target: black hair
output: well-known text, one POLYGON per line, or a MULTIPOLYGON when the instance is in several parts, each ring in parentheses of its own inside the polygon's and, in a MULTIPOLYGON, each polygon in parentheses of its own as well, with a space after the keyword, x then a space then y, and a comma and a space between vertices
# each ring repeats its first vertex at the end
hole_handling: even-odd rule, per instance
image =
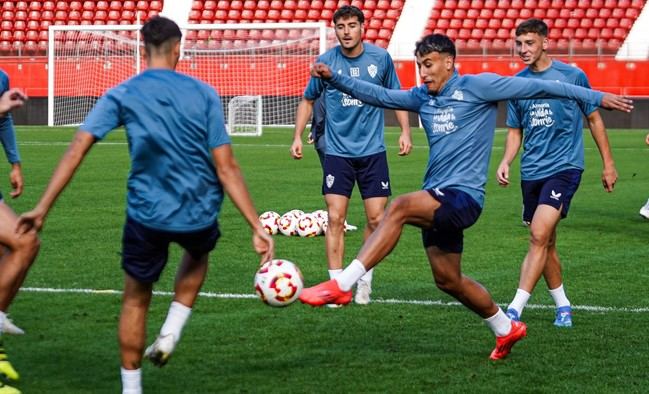
POLYGON ((150 54, 152 50, 166 52, 171 49, 171 45, 181 39, 182 35, 180 29, 176 23, 170 19, 160 16, 154 16, 145 23, 141 29, 146 52, 150 54))
POLYGON ((525 21, 519 24, 516 29, 515 35, 518 36, 529 33, 535 33, 542 37, 548 37, 548 27, 546 23, 539 19, 533 18, 525 21))
POLYGON ((454 43, 448 36, 441 34, 429 34, 416 43, 415 56, 423 56, 433 52, 445 53, 454 58, 456 57, 456 51, 454 43))
POLYGON ((340 18, 348 19, 347 18, 355 17, 358 19, 359 23, 363 24, 365 20, 363 12, 357 6, 346 5, 341 7, 335 12, 333 16, 333 21, 335 25, 340 18))

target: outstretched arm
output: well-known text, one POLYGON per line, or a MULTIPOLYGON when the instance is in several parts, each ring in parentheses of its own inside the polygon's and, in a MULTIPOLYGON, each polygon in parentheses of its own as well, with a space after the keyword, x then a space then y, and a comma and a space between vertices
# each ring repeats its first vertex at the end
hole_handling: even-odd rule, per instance
POLYGON ((340 74, 333 74, 327 65, 320 63, 316 63, 313 67, 311 72, 312 76, 326 80, 337 89, 354 97, 366 103, 379 107, 388 108, 398 110, 408 110, 414 112, 418 112, 423 102, 421 97, 415 94, 413 90, 406 91, 395 89, 390 89, 340 74))
POLYGON ((519 128, 512 128, 510 127, 507 134, 504 154, 497 170, 497 180, 500 185, 504 187, 509 186, 509 173, 510 165, 516 156, 520 148, 522 141, 522 130, 519 128))
POLYGON ((480 98, 486 101, 498 101, 514 99, 547 98, 567 98, 623 112, 630 112, 633 108, 633 101, 624 97, 585 88, 571 84, 554 81, 517 77, 505 77, 494 74, 486 73, 477 75, 465 76, 473 82, 473 92, 480 98))
POLYGON ((230 144, 224 144, 212 149, 212 155, 218 177, 225 191, 229 197, 248 223, 253 232, 252 236, 253 246, 255 250, 261 257, 261 263, 271 260, 274 254, 274 243, 272 238, 266 232, 261 225, 239 166, 233 154, 230 144))
POLYGON ((302 139, 302 135, 308 122, 312 115, 314 103, 315 101, 302 98, 297 108, 295 122, 294 139, 290 149, 291 156, 295 159, 301 159, 303 156, 302 150, 303 146, 302 139))
POLYGON ((69 182, 89 150, 95 142, 95 138, 92 134, 81 130, 76 133, 74 138, 54 172, 50 181, 40 200, 34 209, 21 215, 18 220, 16 230, 20 234, 24 234, 33 229, 39 231, 43 226, 46 217, 49 211, 60 194, 69 182))
POLYGON ((608 192, 612 192, 614 188, 618 175, 616 169, 611 151, 609 142, 605 126, 600 114, 599 111, 595 110, 587 117, 592 136, 599 150, 603 165, 602 176, 602 182, 604 189, 608 192))

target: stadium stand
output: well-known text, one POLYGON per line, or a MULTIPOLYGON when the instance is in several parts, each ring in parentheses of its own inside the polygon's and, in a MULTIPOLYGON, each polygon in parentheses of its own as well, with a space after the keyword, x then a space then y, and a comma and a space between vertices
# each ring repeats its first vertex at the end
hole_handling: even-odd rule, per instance
POLYGON ((512 49, 515 26, 524 20, 533 17, 544 19, 550 29, 550 50, 581 52, 615 54, 624 41, 645 4, 644 0, 598 0, 592 1, 576 0, 449 0, 447 1, 435 1, 424 34, 435 32, 443 33, 454 39, 459 52, 470 53, 485 51, 496 52, 500 49, 505 52, 512 49))

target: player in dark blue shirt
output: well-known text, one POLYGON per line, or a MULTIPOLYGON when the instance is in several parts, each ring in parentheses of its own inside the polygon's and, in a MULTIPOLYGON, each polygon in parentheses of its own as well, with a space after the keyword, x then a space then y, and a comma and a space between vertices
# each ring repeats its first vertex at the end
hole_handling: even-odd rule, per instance
POLYGON ((125 272, 124 296, 119 328, 124 393, 141 393, 141 361, 143 353, 156 365, 163 366, 175 348, 207 272, 209 254, 220 235, 218 218, 225 191, 251 227, 253 246, 264 262, 273 256, 273 241, 261 226, 237 162, 234 157, 224 123, 220 98, 214 90, 204 83, 175 71, 180 52, 181 31, 173 21, 163 17, 152 17, 142 28, 148 67, 146 71, 108 91, 90 112, 58 166, 43 196, 33 211, 22 214, 17 230, 40 229, 48 212, 94 143, 116 127, 125 126, 131 160, 131 168, 128 179, 127 208, 123 237, 122 266, 125 272), (169 242, 178 243, 185 251, 177 273, 174 300, 156 341, 144 351, 147 312, 151 299, 153 283, 157 281, 167 261, 169 242))
POLYGON ((325 131, 326 109, 324 94, 314 101, 311 129, 306 143, 313 144, 320 160, 321 166, 324 171, 324 164, 326 145, 325 131))
POLYGON ((497 102, 502 100, 547 97, 563 97, 605 107, 627 111, 632 109, 630 100, 564 83, 498 76, 494 74, 460 75, 455 70, 455 45, 446 35, 432 34, 417 42, 415 54, 423 84, 408 91, 386 89, 335 73, 323 64, 316 64, 311 73, 326 80, 338 89, 369 104, 418 112, 429 143, 429 157, 422 190, 399 196, 391 203, 377 229, 366 241, 354 261, 336 278, 304 290, 299 297, 302 302, 315 306, 332 303, 345 304, 351 301, 351 288, 358 278, 381 261, 396 246, 404 226, 410 224, 422 229, 422 240, 437 286, 483 318, 496 337, 496 346, 489 357, 494 360, 505 358, 515 343, 526 335, 526 327, 523 322, 511 320, 493 300, 487 289, 462 273, 463 231, 478 220, 484 201, 484 189, 496 123, 497 102))
MULTIPOLYGON (((562 269, 556 247, 556 229, 561 219, 567 216, 571 201, 579 185, 584 166, 583 117, 586 116, 591 133, 600 153, 603 165, 602 183, 606 191, 612 192, 617 178, 617 174, 604 123, 595 105, 564 99, 537 98, 539 99, 511 100, 508 104, 507 124, 509 128, 503 158, 496 173, 499 184, 506 187, 509 183, 509 167, 523 144, 523 151, 520 162, 523 199, 523 222, 529 225, 530 239, 528 252, 522 264, 518 289, 506 312, 513 319, 519 320, 535 286, 542 274, 556 306, 555 327, 572 327, 572 308, 565 292, 562 276, 562 269)), ((529 66, 516 75, 521 77, 563 82, 590 88, 588 80, 584 72, 578 68, 550 58, 546 51, 548 44, 548 26, 540 19, 530 19, 520 24, 516 30, 516 47, 523 62, 529 66)))
MULTIPOLYGON (((297 107, 294 138, 290 154, 296 159, 302 159, 302 144, 301 137, 316 99, 324 95, 326 108, 325 135, 326 142, 322 188, 328 211, 328 226, 326 234, 326 244, 329 275, 333 278, 343 270, 345 220, 351 195, 355 184, 358 184, 367 219, 364 236, 369 236, 375 229, 383 215, 391 191, 384 136, 384 110, 354 98, 317 78, 311 78, 305 90, 303 99, 297 107)), ((392 59, 387 51, 374 45, 362 42, 364 16, 361 10, 354 6, 342 6, 332 15, 337 38, 340 44, 321 55, 317 61, 329 64, 337 73, 365 81, 377 86, 399 89, 400 85, 392 59)), ((409 154, 412 146, 407 111, 397 111, 396 115, 402 130, 399 140, 401 156, 409 154)), ((358 282, 355 303, 366 304, 370 302, 372 275, 372 269, 358 282)))
MULTIPOLYGON (((19 375, 9 361, 3 347, 3 334, 23 334, 24 332, 7 317, 8 310, 24 280, 39 250, 39 238, 34 230, 22 236, 16 234, 15 229, 18 219, 15 213, 5 202, 0 192, 0 374, 11 380, 19 380, 19 375)), ((23 192, 23 179, 19 152, 17 146, 14 125, 10 111, 23 105, 27 97, 18 89, 10 89, 8 76, 0 69, 0 140, 11 169, 9 177, 12 189, 10 193, 11 198, 18 198, 23 192)), ((13 392, 17 390, 0 382, 0 391, 13 392)))

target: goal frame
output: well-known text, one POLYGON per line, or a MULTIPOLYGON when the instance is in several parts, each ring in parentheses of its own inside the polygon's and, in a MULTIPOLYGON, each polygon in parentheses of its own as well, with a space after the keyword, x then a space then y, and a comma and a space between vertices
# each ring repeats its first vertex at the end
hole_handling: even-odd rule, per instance
MULTIPOLYGON (((76 31, 112 31, 116 32, 121 31, 136 31, 136 68, 133 76, 138 75, 142 70, 142 43, 140 30, 143 26, 140 24, 132 24, 130 25, 50 25, 48 37, 48 86, 47 123, 50 127, 54 126, 54 110, 55 70, 56 66, 55 57, 55 37, 57 32, 76 31)), ((180 26, 183 36, 181 40, 181 48, 182 48, 185 41, 186 32, 189 30, 232 30, 236 28, 241 29, 259 30, 270 29, 317 29, 319 33, 319 54, 324 53, 327 49, 327 34, 328 28, 325 22, 296 22, 294 23, 250 23, 228 24, 185 24, 180 26)), ((184 58, 183 49, 181 51, 181 60, 184 58)))

